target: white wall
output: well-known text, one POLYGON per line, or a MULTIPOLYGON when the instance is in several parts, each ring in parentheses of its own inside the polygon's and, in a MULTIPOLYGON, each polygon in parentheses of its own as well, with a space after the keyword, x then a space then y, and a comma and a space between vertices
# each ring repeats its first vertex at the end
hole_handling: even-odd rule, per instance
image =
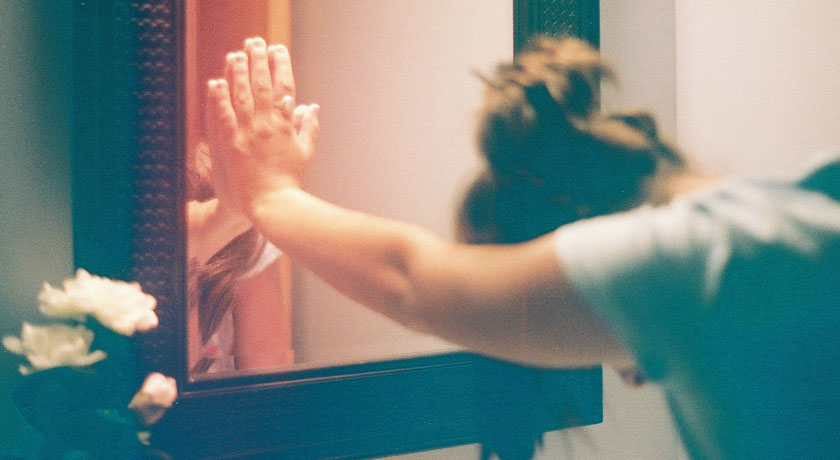
MULTIPOLYGON (((357 0, 349 1, 309 0, 292 3, 292 56, 298 80, 298 100, 321 103, 321 138, 306 185, 313 193, 342 206, 417 223, 448 237, 451 232, 453 202, 459 191, 471 176, 478 159, 473 146, 473 113, 480 101, 481 83, 469 71, 471 67, 488 72, 498 61, 512 57, 512 0, 357 0)), ((356 361, 391 355, 453 347, 449 344, 431 337, 414 334, 343 297, 304 270, 294 272, 293 333, 297 358, 305 363, 356 361)))
POLYGON ((840 35, 840 6, 835 0, 801 0, 794 2, 759 0, 676 0, 678 140, 689 152, 693 152, 702 166, 712 172, 765 173, 791 169, 813 150, 840 146, 840 35))
POLYGON ((601 22, 601 54, 617 71, 617 83, 602 86, 602 109, 607 112, 635 108, 648 110, 656 116, 661 134, 671 138, 676 137, 676 90, 674 0, 600 0, 601 22))

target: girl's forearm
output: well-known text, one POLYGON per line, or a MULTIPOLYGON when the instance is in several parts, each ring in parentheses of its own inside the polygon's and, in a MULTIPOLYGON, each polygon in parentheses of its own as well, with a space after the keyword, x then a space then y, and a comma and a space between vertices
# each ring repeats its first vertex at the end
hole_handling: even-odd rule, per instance
POLYGON ((429 232, 413 225, 340 208, 294 188, 283 188, 261 197, 251 208, 252 221, 261 233, 298 263, 310 270, 347 296, 375 310, 400 321, 407 322, 405 307, 411 300, 414 287, 410 271, 415 252, 425 246, 446 243, 429 232))
POLYGON ((574 294, 563 279, 550 236, 519 245, 473 246, 450 243, 417 226, 343 209, 320 200, 298 189, 289 188, 276 191, 255 203, 251 212, 254 223, 263 234, 292 258, 347 296, 413 329, 434 335, 482 353, 536 365, 555 366, 593 365, 603 361, 626 362, 624 349, 574 294))

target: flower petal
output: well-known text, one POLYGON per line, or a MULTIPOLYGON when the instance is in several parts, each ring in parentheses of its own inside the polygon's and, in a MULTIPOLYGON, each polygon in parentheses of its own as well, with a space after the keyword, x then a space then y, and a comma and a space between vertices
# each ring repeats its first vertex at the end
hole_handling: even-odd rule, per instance
POLYGON ((123 335, 131 335, 137 330, 145 331, 156 326, 158 321, 154 311, 156 304, 156 299, 142 291, 139 283, 113 280, 93 275, 80 268, 74 278, 66 279, 61 289, 55 288, 45 282, 39 296, 40 308, 44 314, 55 317, 83 319, 85 315, 90 315, 103 325, 123 335))
POLYGON ((98 350, 91 353, 89 349, 94 337, 93 332, 82 326, 73 327, 62 324, 57 324, 45 326, 36 326, 25 322, 22 328, 21 339, 17 340, 3 340, 14 347, 19 345, 22 352, 27 358, 32 367, 21 366, 20 372, 24 374, 61 366, 81 367, 90 365, 103 359, 107 356, 104 351, 98 350))
POLYGON ((24 354, 24 350, 23 343, 20 338, 13 336, 4 336, 2 340, 3 346, 10 352, 17 354, 24 354))
POLYGON ((148 375, 140 389, 129 402, 128 407, 135 412, 142 423, 147 426, 151 425, 158 421, 172 405, 177 397, 177 385, 175 379, 156 372, 148 375))

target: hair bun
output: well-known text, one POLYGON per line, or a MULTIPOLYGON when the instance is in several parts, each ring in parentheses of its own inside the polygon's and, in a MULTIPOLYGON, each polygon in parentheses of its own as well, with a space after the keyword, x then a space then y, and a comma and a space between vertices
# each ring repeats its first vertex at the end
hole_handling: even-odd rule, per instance
POLYGON ((572 116, 587 117, 598 108, 600 83, 604 79, 611 79, 614 75, 611 69, 590 44, 580 39, 570 38, 559 40, 546 37, 537 37, 528 48, 515 59, 513 67, 518 71, 518 83, 527 89, 544 87, 562 111, 572 116))
POLYGON ((627 209, 646 200, 646 180, 656 174, 662 158, 679 165, 679 155, 659 141, 653 117, 641 111, 605 117, 599 110, 600 81, 613 76, 612 71, 594 48, 582 40, 539 38, 511 63, 500 65, 492 78, 484 78, 487 88, 477 131, 478 144, 489 166, 467 193, 460 218, 467 221, 466 232, 471 240, 509 242, 532 238, 573 220, 627 209))

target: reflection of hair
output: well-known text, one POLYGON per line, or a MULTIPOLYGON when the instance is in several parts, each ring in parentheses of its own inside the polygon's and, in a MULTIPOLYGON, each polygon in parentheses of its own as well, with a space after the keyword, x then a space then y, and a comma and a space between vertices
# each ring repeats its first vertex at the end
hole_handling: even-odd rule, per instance
POLYGON ((260 258, 265 247, 265 239, 252 227, 247 231, 231 240, 225 247, 211 257, 204 265, 199 267, 191 266, 190 271, 191 284, 190 297, 199 309, 199 329, 201 333, 202 343, 206 342, 217 329, 222 320, 231 308, 236 287, 236 281, 240 279, 244 273, 253 267, 260 258))
MULTIPOLYGON (((202 266, 197 266, 191 261, 189 268, 189 290, 190 308, 199 308, 199 327, 202 343, 206 342, 216 330, 224 317, 230 310, 235 292, 236 281, 258 261, 267 242, 255 229, 251 229, 233 239, 202 266)), ((214 197, 212 185, 209 179, 210 165, 209 148, 202 142, 196 149, 187 169, 187 199, 202 201, 214 197)))
MULTIPOLYGON (((477 139, 487 164, 468 189, 458 211, 458 239, 472 243, 512 243, 530 240, 576 220, 625 210, 645 202, 657 200, 655 181, 685 167, 681 154, 658 139, 654 118, 641 112, 606 115, 600 114, 598 96, 601 79, 612 77, 612 72, 594 49, 583 41, 569 38, 561 40, 542 38, 534 41, 532 48, 517 56, 513 63, 499 66, 491 79, 483 78, 487 85, 484 106, 480 114, 477 139)), ((574 417, 548 413, 542 402, 516 396, 511 401, 494 400, 494 415, 503 413, 507 416, 485 421, 481 458, 522 459, 531 458, 542 437, 542 426, 535 421, 554 416, 564 417, 573 423, 574 417)), ((509 370, 501 376, 520 388, 532 387, 534 395, 542 388, 540 370, 523 368, 509 370)))
POLYGON ((594 49, 583 41, 569 38, 561 40, 542 38, 534 42, 532 48, 517 56, 513 63, 499 66, 491 79, 484 78, 487 85, 484 107, 481 112, 477 135, 478 144, 487 161, 487 167, 469 188, 459 211, 459 238, 478 243, 511 243, 532 239, 574 220, 628 209, 649 200, 650 179, 667 169, 681 169, 684 163, 679 153, 658 138, 653 117, 642 112, 606 115, 600 114, 598 93, 601 79, 612 77, 612 72, 594 49))

